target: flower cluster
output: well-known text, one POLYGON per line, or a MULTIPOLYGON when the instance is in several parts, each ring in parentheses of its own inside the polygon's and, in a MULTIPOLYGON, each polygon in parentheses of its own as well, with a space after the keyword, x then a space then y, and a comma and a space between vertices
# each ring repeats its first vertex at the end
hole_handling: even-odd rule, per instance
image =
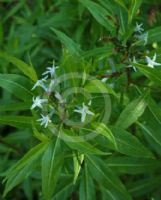
MULTIPOLYGON (((66 102, 66 98, 65 100, 62 95, 58 92, 61 88, 57 87, 58 77, 56 71, 59 67, 54 65, 56 64, 53 61, 53 65, 51 67, 47 67, 47 69, 42 75, 42 79, 41 79, 36 82, 31 90, 34 90, 40 87, 41 95, 40 94, 32 99, 33 103, 30 110, 39 109, 41 118, 37 120, 40 124, 40 125, 45 127, 46 128, 48 127, 49 123, 53 122, 53 116, 54 114, 59 116, 59 105, 61 105, 61 108, 65 110, 62 111, 65 113, 66 105, 65 107, 66 102)), ((91 100, 86 106, 84 102, 83 101, 82 106, 83 107, 78 107, 78 109, 74 109, 72 113, 76 112, 81 114, 81 122, 84 123, 87 115, 94 115, 94 113, 88 109, 91 104, 91 100)))
POLYGON ((141 27, 143 26, 142 22, 141 24, 136 23, 136 25, 134 29, 135 34, 135 38, 140 41, 143 41, 144 43, 144 45, 146 45, 148 41, 148 32, 142 32, 145 30, 141 27))
MULTIPOLYGON (((146 45, 148 41, 148 34, 147 32, 143 32, 144 30, 142 26, 143 26, 142 22, 141 24, 136 23, 136 25, 134 29, 134 31, 135 35, 134 35, 136 39, 140 41, 144 41, 144 45, 146 45)), ((156 62, 157 54, 156 56, 156 52, 153 57, 154 58, 150 58, 150 57, 146 55, 145 57, 145 61, 148 67, 153 68, 156 66, 161 66, 161 63, 156 62)), ((134 56, 131 58, 129 58, 129 62, 134 64, 131 64, 127 67, 132 67, 136 73, 136 71, 137 71, 134 65, 136 63, 137 63, 136 57, 134 56)))

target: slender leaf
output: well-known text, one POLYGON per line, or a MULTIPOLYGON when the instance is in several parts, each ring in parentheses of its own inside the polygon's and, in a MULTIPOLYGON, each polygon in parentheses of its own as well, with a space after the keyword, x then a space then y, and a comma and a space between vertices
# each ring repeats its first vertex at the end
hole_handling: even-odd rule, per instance
POLYGON ((130 6, 128 14, 128 24, 132 24, 131 23, 139 8, 141 6, 142 0, 131 0, 130 6))
POLYGON ((60 31, 53 28, 50 29, 56 34, 59 39, 65 46, 72 55, 79 55, 81 52, 81 50, 78 44, 77 44, 69 37, 64 33, 60 31))
POLYGON ((98 23, 99 23, 103 26, 109 31, 114 31, 114 25, 112 21, 113 20, 113 16, 111 16, 111 15, 108 11, 98 4, 90 0, 79 0, 89 11, 98 23), (108 16, 112 17, 112 20, 110 20, 109 21, 108 16))
POLYGON ((0 74, 0 88, 1 86, 4 90, 5 89, 14 95, 18 98, 23 100, 26 101, 30 101, 28 100, 32 99, 32 92, 27 88, 31 86, 31 83, 24 77, 19 75, 13 74, 0 74))
POLYGON ((109 153, 104 152, 91 145, 91 144, 87 142, 81 138, 80 137, 67 135, 68 134, 68 130, 64 129, 65 130, 61 130, 61 138, 62 136, 64 140, 67 145, 68 146, 72 149, 77 150, 81 153, 85 154, 89 154, 108 155, 109 153))
POLYGON ((138 120, 138 119, 143 113, 147 105, 146 101, 147 95, 148 94, 146 94, 142 96, 137 99, 134 100, 128 105, 127 106, 120 115, 116 123, 116 127, 117 126, 124 129, 128 128, 128 127, 138 120))
POLYGON ((7 111, 15 111, 26 110, 30 109, 31 105, 31 102, 21 102, 17 103, 9 102, 11 103, 1 102, 0 107, 0 112, 7 111))
POLYGON ((33 165, 35 165, 37 160, 41 155, 46 148, 47 144, 48 143, 41 143, 31 149, 30 150, 29 152, 25 154, 25 156, 21 159, 12 167, 9 170, 6 174, 4 181, 8 181, 6 183, 4 194, 4 196, 13 188, 27 177, 31 173, 33 169, 33 165))
POLYGON ((116 146, 107 140, 106 142, 106 146, 109 148, 111 148, 123 154, 134 157, 141 157, 150 158, 154 158, 153 154, 139 141, 137 137, 136 137, 130 133, 124 130, 119 127, 110 127, 111 130, 113 134, 117 145, 116 146))
POLYGON ((5 59, 9 62, 10 62, 14 65, 27 76, 32 80, 35 81, 37 81, 37 75, 33 67, 27 64, 21 60, 15 57, 11 56, 5 52, 0 52, 0 57, 4 58, 5 59))
POLYGON ((42 189, 43 195, 45 200, 50 200, 53 195, 55 187, 59 177, 61 171, 63 159, 63 155, 61 153, 60 140, 59 135, 56 140, 56 142, 51 141, 46 149, 42 159, 42 189))
POLYGON ((26 116, 0 116, 0 124, 9 125, 14 127, 23 128, 30 128, 32 126, 33 118, 34 117, 26 116))
POLYGON ((152 29, 148 30, 148 44, 155 42, 160 42, 161 40, 161 26, 157 27, 156 27, 152 29))
POLYGON ((128 191, 135 197, 136 197, 140 196, 145 195, 150 192, 157 188, 160 189, 161 177, 161 176, 155 176, 153 177, 145 178, 134 182, 129 185, 128 187, 128 191))
POLYGON ((85 165, 82 177, 81 178, 79 190, 79 199, 84 200, 95 200, 96 195, 95 192, 94 182, 89 172, 86 163, 85 165))
POLYGON ((133 65, 139 69, 147 78, 155 83, 160 86, 161 84, 161 71, 160 69, 152 68, 146 66, 141 64, 134 63, 133 65))
POLYGON ((112 169, 112 171, 124 174, 136 174, 148 172, 152 172, 156 169, 159 169, 161 166, 161 162, 158 161, 153 159, 141 158, 127 157, 123 156, 121 157, 116 156, 118 157, 110 157, 106 162, 108 166, 112 169))
POLYGON ((118 177, 114 174, 110 168, 109 169, 102 160, 95 157, 89 156, 87 156, 87 164, 92 176, 98 183, 100 185, 107 188, 107 189, 111 188, 109 189, 118 196, 119 196, 120 200, 131 200, 131 198, 130 196, 121 182, 118 177))

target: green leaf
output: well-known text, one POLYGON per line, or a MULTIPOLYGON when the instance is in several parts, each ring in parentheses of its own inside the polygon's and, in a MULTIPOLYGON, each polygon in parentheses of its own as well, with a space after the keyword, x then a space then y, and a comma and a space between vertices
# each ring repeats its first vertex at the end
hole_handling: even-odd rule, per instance
POLYGON ((28 100, 32 99, 32 92, 28 89, 31 85, 30 81, 24 77, 20 75, 12 74, 0 74, 0 88, 1 86, 4 90, 5 89, 14 95, 18 98, 23 100, 26 101, 30 101, 28 100))
POLYGON ((106 146, 109 148, 115 149, 114 150, 126 155, 134 157, 154 158, 153 154, 146 148, 143 145, 135 136, 128 132, 124 130, 119 127, 110 127, 111 130, 114 136, 116 142, 116 146, 108 140, 106 140, 106 146))
POLYGON ((148 44, 155 42, 160 42, 161 40, 161 26, 157 27, 156 27, 152 29, 148 30, 148 44))
POLYGON ((21 102, 17 103, 9 102, 11 103, 7 102, 9 103, 4 102, 0 102, 1 103, 0 106, 0 112, 9 111, 15 111, 26 110, 30 109, 31 105, 31 102, 21 102))
POLYGON ((114 49, 114 45, 110 44, 107 46, 106 46, 95 48, 91 50, 86 51, 81 54, 82 57, 87 58, 95 57, 99 57, 99 59, 103 57, 107 58, 108 57, 113 54, 114 49))
POLYGON ((72 55, 79 55, 81 52, 81 50, 78 44, 77 44, 70 38, 64 33, 56 29, 52 28, 50 29, 56 34, 58 38, 65 46, 72 55))
POLYGON ((117 3, 123 8, 127 11, 128 11, 128 10, 123 0, 113 0, 117 3))
POLYGON ((58 186, 59 186, 59 189, 55 192, 53 197, 52 200, 57 200, 68 199, 71 195, 74 189, 73 180, 72 178, 67 178, 69 174, 66 174, 68 175, 64 177, 64 176, 59 177, 64 181, 62 181, 60 182, 58 186))
POLYGON ((61 137, 64 138, 64 141, 71 149, 78 150, 78 152, 85 154, 90 154, 103 155, 107 155, 110 153, 103 152, 95 147, 93 146, 89 143, 77 136, 70 136, 69 133, 70 135, 70 130, 64 129, 65 130, 61 130, 61 137))
POLYGON ((20 160, 12 167, 9 170, 6 174, 4 181, 8 181, 6 183, 4 194, 4 196, 17 185, 21 182, 28 176, 29 176, 33 169, 33 167, 37 162, 38 159, 46 148, 47 144, 48 143, 41 143, 31 149, 30 150, 28 153, 26 153, 24 157, 20 160))
POLYGON ((105 163, 100 159, 93 156, 87 156, 87 165, 90 172, 93 178, 97 181, 99 185, 108 189, 110 189, 111 192, 118 196, 119 196, 120 200, 131 200, 131 198, 127 191, 126 190, 124 186, 119 179, 105 163))
POLYGON ((126 33, 127 35, 127 15, 126 11, 125 13, 123 9, 119 8, 118 13, 120 28, 120 33, 123 37, 126 33))
POLYGON ((95 200, 96 195, 95 193, 95 189, 94 182, 88 170, 86 162, 85 164, 83 174, 81 177, 79 191, 79 199, 84 200, 95 200))
POLYGON ((128 190, 130 193, 131 194, 135 197, 141 196, 144 195, 148 195, 146 194, 152 191, 157 188, 160 189, 161 177, 161 176, 155 176, 153 177, 143 178, 140 180, 135 181, 133 182, 129 185, 128 186, 128 190))
POLYGON ((87 83, 84 88, 89 92, 92 93, 101 93, 102 95, 105 94, 111 94, 115 96, 115 97, 119 97, 118 96, 112 88, 108 87, 108 85, 104 84, 104 83, 97 79, 93 79, 93 80, 87 82, 87 83))
POLYGON ((99 134, 105 136, 112 144, 113 142, 113 144, 117 150, 117 144, 114 136, 110 129, 104 124, 102 123, 96 123, 91 125, 95 128, 95 131, 99 134))
POLYGON ((132 64, 139 69, 147 78, 155 83, 160 86, 161 84, 161 69, 151 68, 145 65, 134 63, 132 64))
POLYGON ((157 122, 155 122, 152 118, 151 116, 151 119, 145 121, 145 124, 141 123, 138 122, 137 124, 142 128, 143 132, 143 133, 145 137, 151 145, 155 151, 156 150, 161 156, 161 135, 160 131, 161 127, 159 123, 158 125, 157 122))
POLYGON ((138 174, 148 172, 153 172, 153 170, 158 169, 161 167, 161 162, 158 161, 153 159, 142 158, 138 158, 122 156, 118 156, 116 157, 110 157, 110 158, 106 160, 106 164, 112 169, 112 171, 119 173, 128 174, 138 174))
POLYGON ((32 126, 33 118, 34 117, 26 116, 0 116, 0 124, 10 125, 11 126, 19 128, 30 128, 32 126))
POLYGON ((21 60, 15 57, 9 55, 5 52, 0 52, 0 57, 5 59, 9 62, 10 62, 14 65, 27 76, 32 80, 36 82, 37 80, 37 75, 33 67, 27 64, 21 60))
POLYGON ((34 136, 39 140, 42 142, 46 142, 49 141, 49 138, 44 134, 38 131, 36 127, 35 128, 34 124, 32 124, 34 136))
POLYGON ((74 153, 73 154, 73 158, 74 172, 74 178, 73 183, 75 184, 79 175, 79 174, 81 170, 81 164, 83 163, 84 159, 84 154, 81 154, 78 152, 74 153))
POLYGON ((142 0, 131 0, 130 5, 129 11, 128 14, 128 24, 130 25, 132 21, 138 10, 142 3, 142 0))
POLYGON ((46 149, 42 159, 42 189, 43 195, 45 200, 50 200, 53 195, 56 184, 59 178, 64 158, 63 157, 62 150, 60 144, 60 140, 59 135, 56 139, 56 142, 52 141, 49 143, 47 148, 46 149))
POLYGON ((105 9, 100 5, 90 0, 79 0, 89 11, 98 23, 99 23, 103 26, 109 31, 114 31, 114 25, 113 21, 111 21, 114 20, 112 15, 105 9), (108 17, 109 15, 112 19, 112 20, 109 20, 108 17))
POLYGON ((147 95, 147 94, 144 95, 134 100, 128 105, 126 107, 120 115, 116 123, 116 127, 117 126, 120 128, 126 129, 131 125, 137 121, 139 117, 143 114, 145 109, 147 105, 146 101, 147 95))
POLYGON ((158 122, 161 124, 161 109, 152 98, 149 97, 147 101, 148 105, 148 107, 158 122))

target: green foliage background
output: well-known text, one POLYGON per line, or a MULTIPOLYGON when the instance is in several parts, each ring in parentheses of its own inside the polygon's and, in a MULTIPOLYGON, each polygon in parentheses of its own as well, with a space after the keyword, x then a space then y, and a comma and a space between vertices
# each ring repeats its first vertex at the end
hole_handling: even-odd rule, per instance
MULTIPOLYGON (((31 200, 35 199, 56 200, 76 199, 85 200, 129 200, 133 199, 140 200, 146 199, 151 200, 161 200, 161 174, 160 170, 161 164, 161 67, 149 68, 145 63, 145 56, 152 57, 156 52, 157 56, 157 62, 161 63, 161 0, 150 1, 146 0, 48 0, 27 0, 0 0, 0 122, 0 178, 1 182, 0 189, 0 199, 6 199, 19 200, 24 199, 31 200), (36 123, 37 115, 30 110, 34 93, 30 90, 47 66, 51 65, 53 58, 60 67, 59 74, 63 74, 78 72, 91 75, 96 78, 92 81, 88 81, 83 87, 94 96, 99 92, 97 86, 106 94, 110 94, 112 109, 109 121, 101 123, 98 116, 87 128, 98 133, 97 138, 87 141, 78 140, 74 136, 79 134, 86 135, 86 131, 64 126, 59 129, 58 137, 53 136, 49 130, 43 129, 36 123), (141 41, 137 40, 134 33, 136 22, 143 23, 143 28, 148 34, 148 40, 146 45, 141 41), (62 132, 75 142, 62 141, 59 136, 62 132), (139 63, 133 63, 129 61, 134 55, 139 63), (102 83, 100 79, 108 77, 106 83, 102 83), (132 65, 138 68, 136 72, 128 65, 132 65)), ((92 109, 102 115, 105 107, 100 107, 101 98, 94 102, 92 109)), ((78 81, 73 78, 74 82, 67 83, 70 87, 79 85, 78 81)))

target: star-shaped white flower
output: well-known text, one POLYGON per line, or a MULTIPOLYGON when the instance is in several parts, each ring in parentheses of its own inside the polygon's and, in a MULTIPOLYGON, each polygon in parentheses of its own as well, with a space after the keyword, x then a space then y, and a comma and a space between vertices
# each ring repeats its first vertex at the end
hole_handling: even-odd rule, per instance
POLYGON ((49 102, 48 101, 47 99, 41 99, 40 96, 38 96, 34 98, 33 96, 33 105, 32 103, 31 109, 34 109, 36 107, 42 108, 42 104, 45 103, 49 102))
POLYGON ((142 41, 144 41, 144 45, 146 45, 148 41, 148 32, 144 33, 140 35, 138 35, 135 37, 142 41))
POLYGON ((50 83, 47 89, 47 92, 50 93, 52 92, 56 83, 56 80, 52 79, 50 82, 50 83))
POLYGON ((92 115, 94 115, 94 113, 90 111, 88 106, 86 106, 83 102, 82 106, 83 104, 82 108, 76 109, 73 111, 81 114, 81 122, 83 123, 85 120, 87 114, 92 115))
POLYGON ((142 26, 144 24, 140 23, 142 24, 138 24, 136 21, 136 27, 135 25, 134 31, 139 33, 139 34, 143 33, 141 32, 145 30, 142 28, 142 26))
POLYGON ((161 63, 159 63, 155 62, 156 58, 156 53, 155 53, 152 59, 150 57, 146 56, 146 61, 148 65, 148 67, 154 68, 156 66, 161 66, 161 63))
POLYGON ((36 81, 38 82, 36 82, 31 90, 33 90, 38 87, 42 87, 46 92, 47 88, 44 83, 44 81, 45 83, 48 77, 47 76, 39 80, 36 81))
POLYGON ((40 125, 45 127, 46 128, 47 127, 50 122, 51 124, 51 121, 48 115, 44 116, 45 115, 41 114, 41 118, 36 121, 40 122, 40 125))
POLYGON ((65 102, 65 101, 59 92, 56 91, 55 94, 56 100, 57 98, 60 104, 61 102, 61 104, 65 102))
POLYGON ((56 69, 60 68, 57 66, 55 66, 55 61, 53 61, 53 63, 52 67, 47 67, 47 70, 41 75, 45 75, 50 74, 52 78, 55 74, 56 69))

